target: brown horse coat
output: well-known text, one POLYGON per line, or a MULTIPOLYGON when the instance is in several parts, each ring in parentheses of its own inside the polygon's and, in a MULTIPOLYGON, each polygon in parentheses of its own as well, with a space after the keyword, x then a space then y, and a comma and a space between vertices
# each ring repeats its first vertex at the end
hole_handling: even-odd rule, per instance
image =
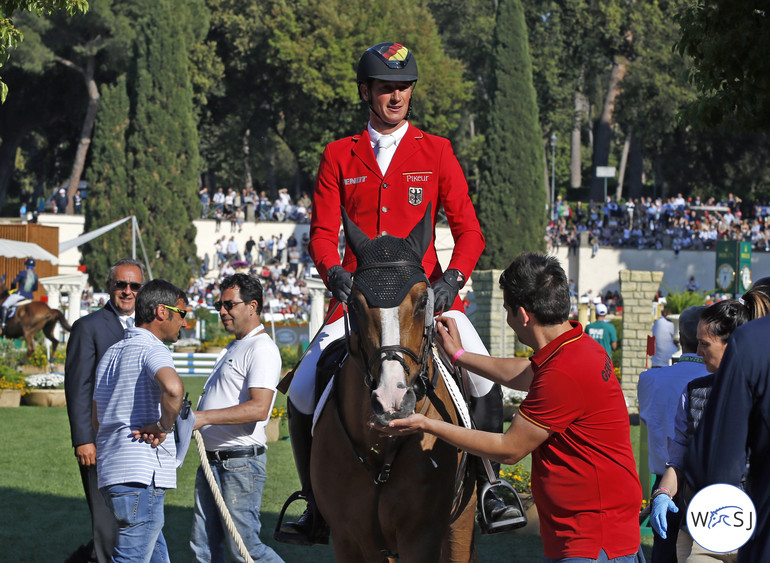
MULTIPOLYGON (((65 331, 70 331, 71 327, 61 310, 51 308, 45 303, 37 301, 33 302, 17 307, 14 316, 8 319, 2 336, 6 338, 24 338, 27 344, 27 357, 31 356, 35 349, 34 335, 41 330, 52 344, 51 355, 55 353, 59 343, 53 332, 58 321, 65 331)), ((0 305, 7 297, 4 286, 0 285, 0 289, 4 294, 0 301, 0 305)))

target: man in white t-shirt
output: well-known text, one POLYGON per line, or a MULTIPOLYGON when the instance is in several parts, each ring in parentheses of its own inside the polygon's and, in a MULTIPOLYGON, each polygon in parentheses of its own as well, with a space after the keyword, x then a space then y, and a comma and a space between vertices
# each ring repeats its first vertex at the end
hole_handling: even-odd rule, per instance
MULTIPOLYGON (((221 281, 221 300, 214 303, 226 331, 236 337, 222 353, 204 386, 204 393, 195 412, 195 428, 200 430, 207 454, 209 465, 215 475, 230 514, 253 560, 267 562, 282 562, 281 558, 258 538, 261 526, 259 513, 266 476, 266 426, 269 420, 281 371, 281 358, 278 348, 265 331, 260 319, 263 303, 262 287, 257 278, 244 274, 234 274, 221 281)), ((235 542, 225 527, 201 466, 196 477, 193 527, 190 541, 194 562, 223 561, 226 549, 233 560, 242 560, 235 542)))

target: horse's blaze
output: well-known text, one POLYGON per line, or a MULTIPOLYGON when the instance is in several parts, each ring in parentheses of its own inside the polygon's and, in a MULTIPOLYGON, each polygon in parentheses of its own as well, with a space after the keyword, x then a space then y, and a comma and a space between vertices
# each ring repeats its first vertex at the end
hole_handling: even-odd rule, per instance
MULTIPOLYGON (((401 363, 395 360, 384 360, 381 365, 381 370, 378 387, 372 392, 372 406, 375 416, 381 422, 408 416, 413 411, 415 402, 414 393, 407 385, 407 376, 401 363)), ((400 307, 393 307, 380 309, 380 324, 381 346, 401 345, 401 335, 399 313, 400 307)))

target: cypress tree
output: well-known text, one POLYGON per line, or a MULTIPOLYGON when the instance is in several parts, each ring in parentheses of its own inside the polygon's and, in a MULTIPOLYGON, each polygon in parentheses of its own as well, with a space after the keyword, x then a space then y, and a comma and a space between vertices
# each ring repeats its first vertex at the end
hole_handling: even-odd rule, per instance
POLYGON ((185 33, 190 8, 185 0, 136 0, 138 30, 135 45, 135 65, 129 72, 131 111, 128 139, 128 156, 130 213, 136 216, 144 241, 153 275, 184 287, 191 276, 191 263, 196 263, 195 228, 192 222, 200 213, 197 191, 197 181, 201 166, 198 138, 193 108, 193 95, 188 66, 188 55, 192 38, 185 33))
MULTIPOLYGON (((124 8, 135 18, 136 34, 132 47, 132 66, 113 88, 105 88, 94 136, 92 163, 88 174, 89 182, 87 232, 131 215, 136 217, 154 277, 166 279, 184 288, 192 272, 191 265, 196 264, 195 228, 192 222, 200 213, 197 185, 201 164, 188 63, 188 55, 196 26, 190 25, 191 10, 197 8, 184 0, 136 0, 124 8)), ((96 239, 84 249, 83 261, 88 266, 93 286, 102 288, 110 264, 118 258, 131 255, 132 247, 131 227, 119 227, 96 239)), ((138 246, 137 258, 144 259, 138 246)))
POLYGON ((543 251, 544 245, 547 195, 545 191, 543 147, 533 80, 524 12, 520 0, 500 0, 496 18, 494 45, 494 68, 484 150, 480 164, 480 183, 477 204, 479 218, 486 241, 486 248, 479 261, 479 269, 503 269, 522 251, 543 251))
MULTIPOLYGON (((101 89, 100 107, 94 131, 90 165, 86 177, 88 184, 87 197, 85 201, 85 232, 91 231, 130 214, 128 198, 128 174, 126 166, 126 140, 129 117, 129 101, 126 89, 126 76, 121 76, 114 85, 104 85, 101 89)), ((103 288, 106 281, 110 265, 119 258, 130 255, 131 247, 130 226, 121 226, 87 243, 82 249, 82 260, 87 267, 92 287, 103 288)))

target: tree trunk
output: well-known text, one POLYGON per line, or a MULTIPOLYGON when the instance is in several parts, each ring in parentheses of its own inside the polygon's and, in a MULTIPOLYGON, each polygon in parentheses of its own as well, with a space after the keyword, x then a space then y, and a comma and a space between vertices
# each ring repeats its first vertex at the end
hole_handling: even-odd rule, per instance
POLYGON ((579 83, 579 88, 574 95, 574 113, 573 126, 571 134, 570 171, 570 187, 579 189, 582 185, 582 138, 581 140, 582 127, 588 108, 588 102, 584 93, 582 92, 583 82, 582 71, 579 83))
POLYGON ((79 72, 83 76, 89 100, 72 167, 67 191, 68 201, 66 210, 68 214, 72 214, 74 209, 74 196, 78 189, 79 182, 82 175, 88 150, 90 146, 93 128, 98 109, 100 95, 94 77, 95 56, 90 54, 87 58, 86 68, 84 69, 65 59, 57 57, 57 61, 79 72))
POLYGON ((596 127, 592 176, 591 200, 603 200, 604 178, 596 178, 596 167, 608 165, 612 133, 615 104, 620 91, 620 84, 626 72, 626 61, 618 57, 613 63, 601 116, 596 127))
POLYGON ((244 186, 249 193, 253 187, 253 180, 251 172, 249 159, 250 147, 250 129, 246 129, 243 138, 243 147, 244 169, 244 186))
POLYGON ((631 137, 630 150, 628 164, 629 188, 629 197, 637 198, 643 196, 644 176, 644 167, 642 151, 635 131, 631 137))
MULTIPOLYGON (((616 201, 620 200, 622 196, 622 192, 626 169, 633 131, 633 127, 629 127, 629 132, 625 139, 619 168, 618 179, 618 183, 616 191, 616 201)), ((630 193, 629 194, 629 199, 633 199, 630 193)))

